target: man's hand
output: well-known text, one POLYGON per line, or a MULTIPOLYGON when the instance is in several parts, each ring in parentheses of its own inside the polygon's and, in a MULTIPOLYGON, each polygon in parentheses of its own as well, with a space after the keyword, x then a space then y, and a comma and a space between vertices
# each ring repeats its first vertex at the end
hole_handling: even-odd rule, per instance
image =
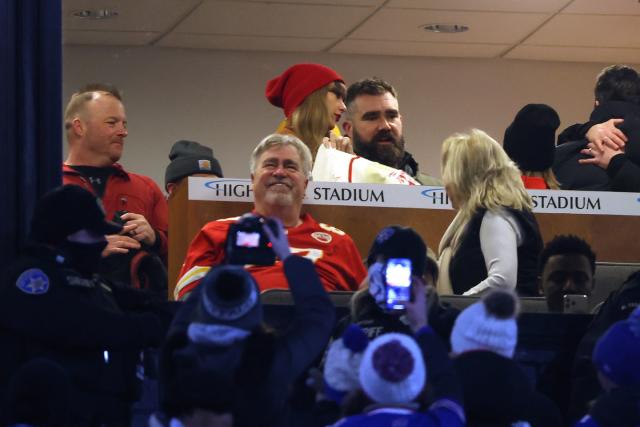
POLYGON ((593 126, 588 131, 586 135, 587 140, 598 148, 598 150, 602 150, 603 146, 607 146, 614 150, 624 149, 627 139, 625 135, 617 126, 625 121, 622 119, 611 119, 607 121, 593 126))
POLYGON ((291 253, 287 236, 286 231, 280 219, 276 217, 269 217, 262 225, 264 231, 272 244, 272 248, 277 257, 283 262, 291 253), (275 230, 272 230, 270 224, 274 226, 275 230))
POLYGON ((406 312, 406 316, 409 321, 411 329, 415 333, 419 331, 422 328, 428 325, 428 308, 426 285, 420 276, 412 276, 412 281, 413 301, 405 303, 406 312))
POLYGON ((322 144, 327 148, 331 148, 351 154, 354 154, 352 142, 349 137, 343 136, 345 137, 338 136, 332 132, 329 137, 324 137, 322 144))
POLYGON ((113 254, 125 254, 129 252, 129 250, 135 249, 139 249, 141 246, 140 242, 128 236, 118 234, 116 235, 106 235, 107 245, 105 249, 103 250, 102 255, 103 258, 113 254))
POLYGON ((612 158, 615 156, 623 153, 623 150, 611 148, 608 144, 603 144, 600 149, 595 143, 590 142, 587 149, 581 150, 581 153, 586 155, 591 156, 591 158, 585 159, 580 159, 579 162, 581 164, 595 164, 603 169, 607 169, 612 158))
POLYGON ((154 230, 143 215, 129 212, 121 216, 121 218, 125 223, 123 229, 123 234, 127 234, 137 241, 145 244, 148 246, 153 246, 156 241, 156 235, 154 230))

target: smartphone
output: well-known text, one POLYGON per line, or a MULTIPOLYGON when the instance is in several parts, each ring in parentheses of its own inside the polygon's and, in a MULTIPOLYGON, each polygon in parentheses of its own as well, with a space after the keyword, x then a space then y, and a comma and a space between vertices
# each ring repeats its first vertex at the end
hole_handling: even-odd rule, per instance
POLYGON ((392 258, 387 261, 385 271, 385 287, 387 308, 393 310, 401 310, 405 308, 405 303, 411 301, 411 285, 412 267, 411 260, 406 258, 392 258))
POLYGON ((563 296, 563 312, 565 313, 584 314, 589 313, 589 305, 588 296, 583 294, 569 294, 563 296))

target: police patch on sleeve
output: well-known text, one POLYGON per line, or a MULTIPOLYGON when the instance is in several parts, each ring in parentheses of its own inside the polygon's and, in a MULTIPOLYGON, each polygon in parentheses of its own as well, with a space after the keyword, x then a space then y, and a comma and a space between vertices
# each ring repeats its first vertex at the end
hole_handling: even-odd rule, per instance
POLYGON ((35 268, 24 271, 18 278, 16 282, 16 286, 25 293, 35 295, 45 294, 49 290, 50 282, 48 277, 42 270, 35 268))

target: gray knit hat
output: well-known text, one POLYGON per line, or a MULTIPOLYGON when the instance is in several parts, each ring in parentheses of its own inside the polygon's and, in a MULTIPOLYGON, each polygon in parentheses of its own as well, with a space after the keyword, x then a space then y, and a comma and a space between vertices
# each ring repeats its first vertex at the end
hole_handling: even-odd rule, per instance
POLYGON ((195 141, 181 140, 174 143, 169 154, 170 162, 166 169, 165 176, 165 190, 168 183, 175 183, 187 176, 199 173, 214 174, 219 177, 223 177, 223 173, 219 162, 213 155, 212 149, 202 145, 195 141))

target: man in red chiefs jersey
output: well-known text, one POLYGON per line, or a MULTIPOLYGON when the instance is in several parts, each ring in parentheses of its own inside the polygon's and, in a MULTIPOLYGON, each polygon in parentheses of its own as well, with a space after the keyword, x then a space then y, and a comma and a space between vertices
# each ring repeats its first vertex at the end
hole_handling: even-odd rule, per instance
MULTIPOLYGON (((366 275, 361 256, 351 238, 345 233, 337 228, 316 222, 309 214, 301 212, 305 193, 312 167, 311 152, 296 136, 273 134, 262 140, 253 151, 250 166, 254 197, 254 214, 266 217, 278 217, 286 229, 292 252, 312 260, 326 290, 356 290, 366 275)), ((229 218, 210 222, 203 227, 190 244, 174 293, 175 299, 185 299, 205 275, 212 266, 223 263, 225 259, 225 242, 229 227, 239 218, 229 218)), ((270 266, 246 266, 256 279, 261 291, 277 288, 287 289, 287 283, 280 260, 270 266)))

